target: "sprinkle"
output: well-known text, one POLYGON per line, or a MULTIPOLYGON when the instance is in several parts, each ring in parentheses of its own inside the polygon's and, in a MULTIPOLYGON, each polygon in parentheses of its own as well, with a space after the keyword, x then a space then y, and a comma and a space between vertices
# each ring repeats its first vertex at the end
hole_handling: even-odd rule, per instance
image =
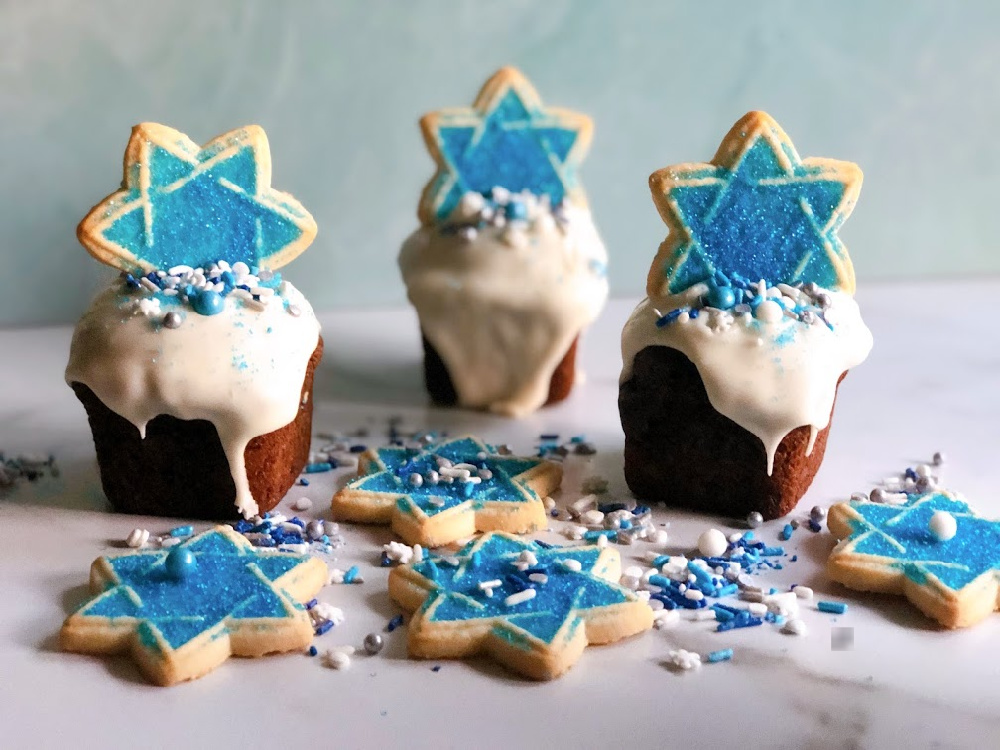
POLYGON ((671 663, 677 668, 686 671, 701 667, 701 658, 699 654, 681 649, 669 651, 668 657, 671 663))
POLYGON ((360 576, 360 570, 358 565, 354 565, 345 572, 343 578, 343 583, 347 584, 358 583, 363 583, 363 580, 360 576))
POLYGON ((316 646, 315 645, 311 645, 308 650, 307 653, 310 657, 314 657, 318 654, 318 650, 316 646))
POLYGON ((536 597, 536 590, 532 588, 527 588, 522 591, 507 596, 504 601, 505 606, 511 607, 527 602, 536 597))
POLYGON ((707 655, 706 659, 708 663, 715 663, 732 660, 733 655, 733 648, 727 648, 711 652, 707 655))
POLYGON ((150 533, 148 530, 140 528, 135 528, 130 532, 125 541, 126 545, 131 548, 137 549, 146 545, 150 537, 150 533))
POLYGON ((322 659, 324 665, 330 668, 338 670, 344 670, 349 669, 351 662, 350 655, 343 650, 339 649, 331 649, 324 652, 322 659))
POLYGON ((399 627, 403 625, 404 619, 402 615, 396 615, 389 621, 386 628, 388 632, 392 632, 399 627))
POLYGON ((171 537, 180 538, 190 536, 194 533, 193 526, 189 525, 176 527, 169 532, 171 537))
POLYGON ((779 538, 783 541, 788 541, 792 536, 794 532, 794 527, 790 524, 785 524, 782 530, 779 534, 779 538))
POLYGON ((334 468, 332 464, 328 462, 319 462, 307 464, 302 471, 307 474, 329 472, 334 468))
POLYGON ((800 585, 795 585, 792 589, 798 598, 806 600, 811 600, 814 595, 813 589, 809 587, 800 585))
POLYGON ((821 612, 840 615, 845 613, 848 609, 848 605, 842 602, 820 601, 816 604, 817 610, 821 612))

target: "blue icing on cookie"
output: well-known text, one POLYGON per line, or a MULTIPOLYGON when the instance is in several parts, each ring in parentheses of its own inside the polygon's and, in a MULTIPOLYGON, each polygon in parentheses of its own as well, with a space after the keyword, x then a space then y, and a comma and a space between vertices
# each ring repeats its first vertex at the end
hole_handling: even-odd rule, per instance
POLYGON ((446 220, 465 192, 478 192, 485 195, 497 185, 513 192, 528 191, 536 195, 548 195, 553 205, 582 191, 576 170, 589 144, 592 123, 585 116, 564 110, 544 107, 534 88, 518 71, 506 67, 493 76, 484 86, 472 108, 451 108, 426 115, 421 122, 428 146, 440 169, 425 190, 421 203, 421 218, 427 223, 446 220))
POLYGON ((227 133, 201 148, 177 131, 148 122, 135 128, 126 153, 125 186, 92 210, 77 230, 81 241, 97 259, 126 271, 166 269, 180 265, 199 267, 215 261, 242 262, 251 267, 276 268, 288 262, 309 245, 316 232, 315 222, 305 209, 290 196, 270 188, 270 156, 266 137, 260 128, 252 126, 227 133))
POLYGON ((458 566, 443 563, 439 557, 412 565, 414 570, 432 582, 432 589, 421 610, 433 624, 480 619, 498 619, 493 630, 512 642, 527 641, 523 635, 551 644, 557 637, 566 640, 581 623, 580 615, 583 611, 633 601, 633 597, 618 584, 609 582, 594 573, 602 551, 596 547, 544 547, 536 543, 502 534, 486 534, 457 553, 458 566), (548 579, 545 583, 530 582, 527 571, 522 572, 513 564, 525 550, 531 552, 538 561, 528 569, 533 572, 544 572, 548 579), (536 592, 534 597, 521 603, 509 605, 505 603, 506 597, 532 587, 536 592), (489 597, 479 587, 480 582, 502 581, 489 597), (560 560, 574 559, 581 564, 581 571, 573 571, 561 565, 560 560))
POLYGON ((348 484, 349 489, 363 492, 401 494, 396 504, 401 512, 411 513, 417 508, 429 517, 468 503, 478 509, 491 502, 540 502, 538 495, 521 481, 520 477, 543 463, 542 459, 523 458, 496 454, 496 448, 470 437, 463 437, 427 446, 420 450, 409 448, 384 448, 376 451, 382 466, 376 464, 369 467, 369 473, 348 484), (419 474, 424 478, 430 471, 439 471, 438 458, 443 458, 455 464, 466 463, 489 470, 493 475, 474 484, 460 481, 432 483, 425 481, 418 486, 409 482, 410 474, 419 474))
POLYGON ((966 503, 944 493, 937 492, 925 495, 911 495, 903 506, 866 502, 853 502, 850 506, 855 515, 851 520, 852 532, 848 540, 850 553, 868 555, 903 571, 907 577, 918 583, 925 583, 930 574, 948 588, 956 592, 986 573, 1000 573, 1000 522, 981 518, 975 515, 966 503), (957 534, 949 540, 940 541, 929 531, 930 517, 937 511, 947 511, 957 521, 957 534))
POLYGON ((855 165, 823 159, 801 160, 784 131, 765 113, 750 113, 730 130, 713 163, 668 167, 653 174, 649 179, 655 203, 672 231, 650 274, 650 294, 679 293, 697 283, 711 279, 715 273, 738 274, 750 280, 765 279, 772 284, 813 282, 824 288, 854 292, 853 267, 837 232, 853 208, 862 177, 855 165))
POLYGON ((121 618, 132 620, 143 645, 160 652, 163 644, 174 651, 198 637, 215 630, 232 620, 293 617, 302 608, 274 582, 309 560, 308 556, 279 553, 262 554, 249 546, 236 543, 217 528, 192 538, 171 549, 186 548, 193 554, 195 562, 185 577, 179 579, 170 575, 165 564, 169 551, 159 550, 105 558, 116 580, 108 584, 105 591, 80 609, 73 619, 108 618, 113 622, 121 618))

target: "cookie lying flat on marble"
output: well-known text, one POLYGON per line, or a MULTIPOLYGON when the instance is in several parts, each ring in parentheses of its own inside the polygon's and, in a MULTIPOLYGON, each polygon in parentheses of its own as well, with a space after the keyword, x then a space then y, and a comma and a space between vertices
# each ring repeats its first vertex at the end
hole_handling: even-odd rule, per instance
POLYGON ((311 599, 327 581, 327 566, 315 557, 257 549, 229 527, 216 527, 167 549, 100 557, 91 566, 90 587, 94 597, 66 620, 60 632, 60 645, 66 651, 95 654, 131 653, 142 671, 156 684, 169 685, 203 676, 233 655, 251 657, 303 649, 313 640, 313 623, 301 603, 311 599))
POLYGON ((831 553, 827 567, 828 577, 851 588, 863 591, 902 594, 925 614, 949 629, 977 624, 1000 606, 1000 522, 978 517, 960 497, 949 492, 934 490, 920 494, 901 494, 899 503, 855 501, 833 505, 829 510, 828 523, 831 532, 841 540, 831 553))
POLYGON ((658 170, 648 178, 653 200, 669 231, 653 260, 647 278, 647 294, 623 328, 619 408, 625 439, 625 477, 637 497, 740 518, 757 511, 768 519, 787 514, 805 493, 822 461, 838 387, 847 370, 863 362, 873 343, 852 295, 855 287, 853 265, 836 233, 853 209, 861 186, 861 172, 855 164, 828 159, 800 158, 787 134, 764 112, 749 112, 730 129, 711 162, 678 164, 658 170))
POLYGON ((359 476, 333 495, 332 510, 335 518, 355 522, 389 524, 407 543, 438 546, 469 537, 479 531, 502 531, 524 533, 546 527, 547 518, 542 499, 559 487, 562 477, 562 466, 545 459, 501 454, 497 448, 469 435, 416 448, 390 446, 367 451, 359 458, 359 476))
POLYGON ((201 147, 176 130, 153 122, 135 126, 126 148, 122 187, 93 208, 78 226, 78 238, 92 256, 122 273, 93 302, 75 329, 65 378, 87 410, 105 493, 115 510, 129 513, 211 519, 251 516, 273 509, 291 486, 309 457, 312 411, 312 380, 322 352, 321 328, 307 300, 277 271, 303 251, 317 234, 316 222, 292 196, 271 187, 271 158, 265 131, 253 125, 225 133, 201 147))
POLYGON ((461 658, 486 653, 510 669, 538 681, 558 677, 576 662, 587 645, 611 643, 648 630, 653 622, 652 609, 633 592, 617 584, 622 566, 617 549, 593 547, 552 547, 501 533, 488 533, 470 543, 454 556, 434 557, 393 569, 389 578, 389 595, 406 610, 415 612, 409 625, 408 648, 411 656, 424 659, 461 658))
POLYGON ((607 298, 606 251, 595 227, 577 169, 590 145, 592 124, 586 115, 545 105, 528 79, 515 68, 505 67, 488 79, 471 107, 452 107, 426 114, 420 122, 424 140, 437 170, 424 190, 417 210, 421 226, 405 241, 398 260, 410 300, 418 312, 425 353, 424 372, 427 388, 435 403, 488 410, 517 417, 568 397, 574 383, 577 341, 582 331, 597 317, 607 298))

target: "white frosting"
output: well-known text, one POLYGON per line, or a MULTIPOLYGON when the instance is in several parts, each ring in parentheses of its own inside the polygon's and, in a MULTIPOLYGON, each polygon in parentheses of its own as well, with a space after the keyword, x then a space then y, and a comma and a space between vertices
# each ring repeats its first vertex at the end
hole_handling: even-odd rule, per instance
POLYGON ((840 375, 863 361, 872 347, 872 337, 852 296, 830 291, 831 306, 823 313, 833 330, 821 320, 807 324, 787 316, 774 320, 759 320, 748 314, 736 315, 706 308, 693 320, 686 313, 662 328, 655 326, 662 314, 685 303, 677 297, 646 299, 640 303, 624 327, 622 338, 623 368, 620 383, 630 379, 634 357, 648 346, 668 346, 685 354, 697 366, 713 408, 761 439, 767 452, 768 474, 772 471, 774 454, 782 439, 796 427, 810 426, 812 434, 806 454, 810 453, 817 433, 828 425, 840 375))
POLYGON ((236 490, 236 505, 247 518, 257 513, 257 504, 251 495, 245 469, 244 451, 250 440, 285 426, 297 416, 308 361, 317 345, 320 327, 309 303, 294 287, 284 281, 281 296, 301 310, 297 317, 289 313, 278 299, 254 309, 230 294, 221 313, 205 317, 188 309, 180 326, 173 330, 154 324, 140 308, 141 295, 124 295, 118 282, 96 298, 75 329, 65 381, 85 384, 110 409, 135 425, 143 437, 147 423, 162 413, 186 420, 204 419, 214 423, 229 463, 236 490))
POLYGON ((547 399, 551 376, 576 336, 600 313, 609 292, 605 272, 607 256, 588 209, 567 205, 564 224, 557 223, 547 211, 534 221, 483 227, 471 239, 435 226, 418 228, 405 242, 398 258, 410 300, 417 310, 423 332, 445 363, 461 405, 519 417, 541 407, 547 399))

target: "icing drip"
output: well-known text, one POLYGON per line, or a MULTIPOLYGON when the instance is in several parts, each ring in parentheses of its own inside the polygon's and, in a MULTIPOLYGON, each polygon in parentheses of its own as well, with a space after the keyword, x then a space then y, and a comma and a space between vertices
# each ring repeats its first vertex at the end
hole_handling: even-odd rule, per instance
POLYGON ((251 494, 245 470, 244 451, 250 440, 285 426, 296 417, 308 361, 318 342, 319 325, 307 300, 290 284, 284 281, 279 292, 287 305, 299 308, 300 315, 290 315, 284 304, 273 303, 257 310, 235 296, 226 298, 221 313, 209 316, 188 313, 175 330, 155 325, 136 308, 138 296, 123 293, 118 283, 100 294, 80 321, 73 337, 65 381, 85 384, 110 409, 135 425, 144 438, 146 423, 162 413, 186 420, 206 419, 216 427, 236 488, 236 505, 247 518, 257 513, 257 505, 251 494))
POLYGON ((563 222, 556 222, 548 212, 535 221, 481 226, 471 239, 451 227, 433 226, 419 228, 404 242, 399 261, 410 301, 416 307, 423 332, 445 362, 462 406, 485 409, 511 416, 522 416, 542 406, 547 399, 550 377, 576 336, 597 317, 607 297, 606 252, 587 209, 566 205, 563 222))
POLYGON ((828 424, 840 374, 865 360, 872 346, 872 335, 861 319, 859 307, 849 294, 830 291, 830 308, 823 314, 830 326, 819 320, 810 324, 785 316, 773 321, 704 308, 696 319, 683 314, 668 326, 655 325, 664 313, 684 302, 676 297, 647 298, 640 303, 627 322, 622 335, 623 368, 620 383, 629 380, 635 356, 648 346, 669 346, 685 354, 696 365, 713 408, 762 440, 767 454, 768 474, 772 471, 775 451, 784 437, 798 426, 810 426, 809 454, 818 433, 828 424))

